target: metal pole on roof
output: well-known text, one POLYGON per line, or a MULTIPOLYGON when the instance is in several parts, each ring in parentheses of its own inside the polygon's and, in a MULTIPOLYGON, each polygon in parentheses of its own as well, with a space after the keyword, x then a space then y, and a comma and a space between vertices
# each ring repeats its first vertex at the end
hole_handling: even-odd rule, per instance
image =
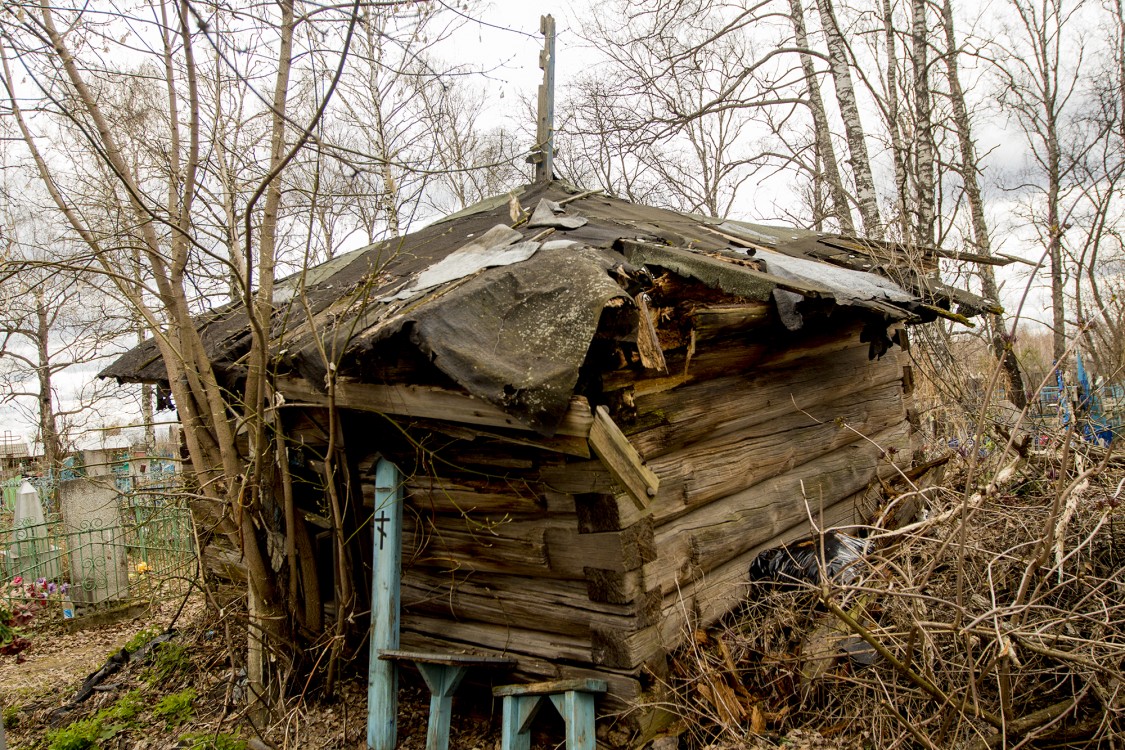
POLYGON ((549 182, 552 177, 554 129, 553 125, 554 103, 555 39, 555 23, 552 15, 541 16, 541 32, 544 36, 544 47, 540 54, 539 65, 544 72, 544 79, 538 90, 538 114, 536 142, 531 158, 535 165, 535 183, 549 182))

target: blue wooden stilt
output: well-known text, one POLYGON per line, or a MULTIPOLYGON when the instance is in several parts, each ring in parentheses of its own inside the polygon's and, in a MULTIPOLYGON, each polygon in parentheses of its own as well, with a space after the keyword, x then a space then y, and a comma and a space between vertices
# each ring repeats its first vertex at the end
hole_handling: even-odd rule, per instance
POLYGON ((427 750, 448 750, 452 707, 452 696, 470 668, 508 669, 515 667, 517 662, 514 658, 499 656, 447 653, 434 653, 388 650, 379 653, 379 659, 389 662, 413 664, 421 674, 431 692, 430 712, 427 733, 427 750))
POLYGON ((540 696, 523 696, 512 695, 504 697, 502 720, 502 750, 530 750, 530 726, 541 706, 540 696))
POLYGON ((462 680, 467 670, 464 666, 418 663, 417 666, 431 692, 430 711, 427 735, 426 750, 444 750, 449 747, 449 739, 452 708, 452 695, 462 680))
POLYGON ((397 672, 394 664, 379 658, 381 651, 398 649, 399 643, 399 624, 402 509, 402 477, 396 466, 382 458, 376 466, 371 629, 369 641, 369 656, 367 745, 370 750, 394 750, 397 738, 397 672))
POLYGON ((566 724, 566 750, 595 750, 595 695, 607 691, 607 684, 604 680, 588 679, 576 679, 518 685, 511 685, 495 688, 493 694, 504 698, 502 725, 502 750, 530 750, 530 725, 541 705, 549 700, 559 712, 566 724))

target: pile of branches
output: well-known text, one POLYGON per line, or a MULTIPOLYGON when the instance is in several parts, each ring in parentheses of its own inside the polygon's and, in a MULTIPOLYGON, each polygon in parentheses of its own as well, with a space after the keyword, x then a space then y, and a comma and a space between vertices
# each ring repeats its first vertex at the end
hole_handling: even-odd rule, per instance
POLYGON ((1065 449, 1048 462, 1015 473, 1013 465, 995 475, 987 486, 966 490, 934 489, 927 518, 897 530, 865 528, 868 553, 843 575, 832 576, 823 564, 820 577, 802 583, 752 582, 746 607, 719 627, 700 632, 676 664, 674 685, 685 726, 698 746, 745 747, 749 737, 778 739, 797 729, 816 732, 838 744, 882 747, 973 748, 1043 746, 1096 747, 1125 733, 1125 525, 1125 472, 1108 456, 1075 456, 1065 449))

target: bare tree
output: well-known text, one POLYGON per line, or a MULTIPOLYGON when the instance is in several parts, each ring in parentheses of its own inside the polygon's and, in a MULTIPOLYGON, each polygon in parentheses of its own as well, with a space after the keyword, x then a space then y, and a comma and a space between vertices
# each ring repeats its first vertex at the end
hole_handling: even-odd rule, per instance
MULTIPOLYGON (((941 7, 941 27, 944 44, 942 57, 947 79, 949 100, 957 137, 959 160, 958 172, 962 181, 971 221, 971 240, 973 251, 985 258, 992 258, 992 245, 979 178, 980 170, 968 107, 960 79, 959 57, 960 53, 954 26, 953 8, 950 0, 944 0, 941 7)), ((988 336, 993 354, 1002 365, 1007 379, 1009 400, 1019 408, 1026 406, 1025 386, 1013 345, 1015 332, 1009 332, 1003 314, 990 312, 988 319, 990 331, 988 336)), ((982 294, 988 299, 999 300, 1000 296, 993 266, 983 262, 979 267, 982 294)))
MULTIPOLYGON (((269 132, 259 171, 245 198, 239 242, 215 254, 214 237, 196 223, 209 152, 204 141, 212 132, 200 105, 204 68, 195 53, 221 25, 195 16, 202 11, 219 17, 227 10, 170 1, 146 5, 137 17, 116 6, 105 16, 88 12, 84 6, 8 6, 3 27, 3 81, 7 103, 38 176, 73 237, 85 245, 88 258, 153 332, 180 415, 198 489, 197 512, 204 524, 229 537, 248 569, 251 617, 249 673, 260 689, 267 669, 263 646, 275 648, 278 675, 284 678, 292 660, 288 605, 267 551, 270 534, 287 533, 275 524, 270 469, 274 464, 265 408, 269 399, 267 356, 282 189, 279 178, 305 143, 324 106, 316 110, 311 125, 291 123, 288 104, 297 23, 296 0, 280 0, 275 10, 261 5, 237 11, 245 34, 269 41, 250 52, 272 82, 272 92, 261 95, 269 132), (193 318, 198 309, 192 269, 241 261, 238 292, 250 315, 252 339, 237 406, 230 403, 231 386, 214 369, 193 318), (123 133, 121 112, 111 109, 98 91, 111 82, 125 82, 138 74, 157 83, 164 99, 153 121, 163 126, 160 154, 138 153, 123 133), (130 47, 139 36, 154 53, 144 71, 121 70, 112 54, 99 58, 99 48, 130 47), (93 201, 131 229, 125 234, 109 233, 86 207, 93 201), (249 442, 249 454, 243 455, 230 414, 234 405, 249 442), (24 88, 11 69, 15 61, 37 92, 24 88), (72 158, 65 164, 51 157, 48 149, 67 148, 72 158), (141 265, 136 272, 123 271, 136 259, 141 265)), ((356 22, 356 8, 344 9, 343 22, 356 22)))
POLYGON ((1015 18, 997 69, 1003 83, 999 101, 1017 118, 1028 144, 1028 156, 1037 171, 1028 187, 1039 196, 1039 204, 1032 209, 1034 227, 1044 245, 1049 265, 1054 357, 1061 361, 1067 346, 1065 291, 1064 238, 1070 218, 1065 203, 1075 169, 1088 145, 1081 143, 1082 133, 1072 115, 1085 48, 1080 34, 1070 23, 1082 2, 1063 0, 1044 0, 1040 2, 1008 0, 1015 18), (1064 131, 1069 133, 1069 143, 1064 142, 1064 131))
MULTIPOLYGON (((833 209, 832 215, 838 222, 842 233, 851 234, 855 231, 847 193, 843 184, 828 122, 828 114, 821 94, 819 79, 814 66, 813 57, 808 50, 809 44, 805 24, 803 7, 800 0, 790 0, 790 17, 793 25, 795 45, 801 50, 799 54, 806 87, 810 112, 813 124, 818 164, 817 176, 826 183, 833 209)), ((820 223, 814 216, 814 225, 820 223)))

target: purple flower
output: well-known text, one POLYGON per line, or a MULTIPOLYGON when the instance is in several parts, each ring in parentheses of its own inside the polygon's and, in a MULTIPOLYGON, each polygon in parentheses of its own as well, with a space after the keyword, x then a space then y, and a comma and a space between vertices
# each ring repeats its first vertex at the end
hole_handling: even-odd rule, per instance
POLYGON ((61 594, 66 595, 68 591, 69 587, 69 583, 64 582, 61 586, 61 594))
POLYGON ((56 593, 58 589, 57 585, 53 582, 49 582, 47 586, 48 593, 52 595, 56 593))

